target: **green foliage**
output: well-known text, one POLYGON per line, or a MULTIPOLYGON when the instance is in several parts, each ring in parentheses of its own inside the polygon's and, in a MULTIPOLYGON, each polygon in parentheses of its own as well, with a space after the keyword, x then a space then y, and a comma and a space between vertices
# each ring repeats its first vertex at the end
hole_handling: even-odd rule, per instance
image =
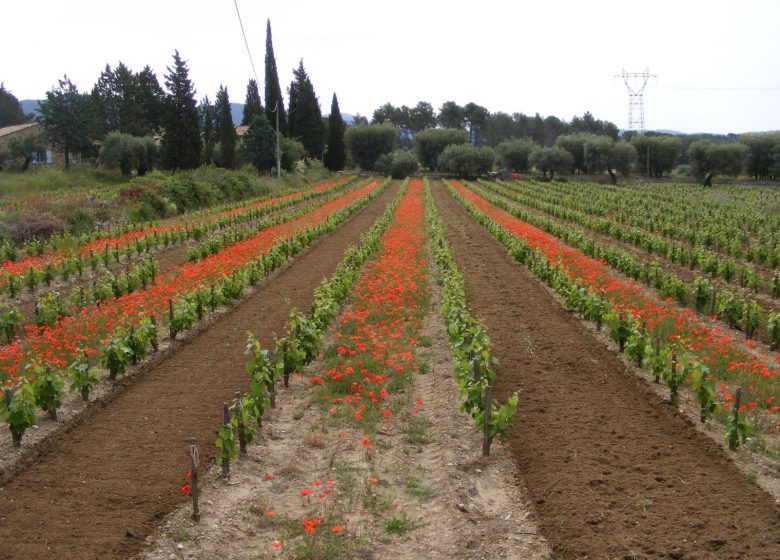
POLYGON ((460 129, 452 128, 428 128, 417 133, 414 138, 415 149, 419 160, 422 166, 434 171, 438 170, 438 161, 439 157, 446 147, 452 145, 461 145, 466 144, 468 140, 468 136, 466 132, 460 129))
POLYGON ((332 171, 339 171, 344 169, 346 163, 345 124, 342 118, 337 99, 336 94, 334 91, 330 112, 328 119, 328 130, 327 149, 324 160, 325 167, 332 171))
POLYGON ((682 140, 675 136, 663 136, 640 135, 632 137, 631 142, 636 150, 640 169, 643 173, 648 167, 648 152, 649 154, 649 166, 650 174, 655 177, 660 177, 665 173, 671 172, 675 167, 683 151, 683 147, 682 140))
POLYGON ((56 412, 61 406, 63 389, 64 385, 62 376, 58 373, 54 372, 50 367, 46 367, 39 365, 34 365, 27 368, 28 375, 35 377, 32 385, 36 403, 41 409, 56 418, 56 412))
POLYGON ((276 122, 276 116, 275 112, 278 111, 279 123, 279 129, 282 134, 287 133, 287 116, 284 105, 273 48, 270 20, 267 20, 266 39, 265 66, 265 113, 269 122, 276 122))
POLYGON ((531 153, 529 157, 529 163, 538 170, 542 172, 546 179, 548 171, 550 174, 550 178, 553 178, 555 172, 565 173, 571 169, 574 164, 574 160, 571 154, 562 148, 558 147, 553 147, 549 148, 538 148, 531 153))
POLYGON ((3 83, 0 83, 0 128, 14 125, 23 124, 29 120, 27 115, 24 115, 20 102, 10 91, 6 89, 3 83))
POLYGON ((305 70, 301 59, 297 69, 292 70, 294 78, 288 90, 289 94, 288 132, 290 137, 297 139, 302 143, 306 151, 306 156, 319 161, 322 157, 324 142, 324 133, 320 106, 310 79, 305 70))
POLYGON ((776 178, 780 177, 780 156, 780 134, 763 133, 759 134, 746 134, 741 136, 739 140, 741 144, 745 145, 747 149, 745 156, 745 172, 757 180, 776 178))
POLYGON ((302 143, 297 140, 290 138, 282 137, 280 142, 281 156, 281 167, 288 172, 294 172, 296 169, 298 164, 304 159, 306 152, 302 143))
POLYGON ((24 432, 35 424, 36 420, 35 410, 36 406, 35 396, 32 386, 26 378, 22 378, 12 397, 10 404, 6 403, 5 397, 2 401, 3 405, 2 413, 4 418, 8 424, 16 447, 20 446, 22 436, 24 432))
POLYGON ((694 176, 705 186, 711 186, 712 178, 717 174, 735 176, 740 174, 748 149, 743 143, 715 143, 705 140, 693 141, 688 148, 688 156, 694 176))
POLYGON ((241 146, 241 154, 242 160, 255 166, 259 174, 265 174, 275 166, 276 160, 275 152, 276 148, 276 140, 275 133, 266 119, 265 115, 258 115, 252 121, 246 134, 243 138, 241 146))
POLYGON ((0 309, 0 332, 2 332, 9 344, 13 341, 16 336, 21 330, 22 326, 25 322, 25 318, 19 310, 15 306, 11 306, 4 304, 0 309))
POLYGON ((737 411, 737 414, 729 414, 726 419, 725 440, 728 442, 730 449, 734 450, 738 448, 740 444, 745 442, 751 431, 751 426, 744 413, 737 411))
POLYGON ((46 146, 42 135, 38 133, 20 133, 12 136, 8 143, 8 150, 10 157, 22 160, 21 171, 26 171, 36 155, 45 152, 46 146))
POLYGON ((168 67, 168 73, 165 77, 165 84, 168 90, 165 107, 164 124, 164 131, 160 146, 162 166, 173 171, 183 169, 191 169, 199 166, 202 146, 199 124, 199 117, 194 96, 194 88, 188 76, 189 71, 186 62, 181 59, 177 49, 174 54, 174 68, 168 67))
POLYGON ((118 375, 125 373, 126 369, 132 358, 132 350, 127 345, 125 337, 121 331, 115 337, 111 339, 102 347, 100 355, 100 364, 109 371, 109 379, 115 380, 118 375))
POLYGON ((253 122, 254 118, 264 114, 257 81, 252 78, 248 82, 241 124, 243 126, 249 125, 253 122))
POLYGON ((231 112, 230 102, 227 87, 220 86, 216 97, 215 108, 216 118, 217 140, 219 147, 219 151, 217 155, 216 162, 218 166, 228 169, 233 169, 236 165, 236 148, 237 138, 231 112))
POLYGON ((529 156, 537 146, 532 140, 522 140, 513 139, 506 140, 498 144, 496 151, 499 157, 502 167, 515 172, 526 172, 529 168, 529 156))
POLYGON ((156 162, 157 156, 157 146, 153 139, 149 137, 142 138, 115 131, 107 135, 100 149, 99 156, 99 163, 106 167, 119 167, 123 177, 130 177, 133 168, 137 169, 139 175, 143 175, 148 171, 152 170, 156 162))
POLYGON ((71 381, 70 391, 79 393, 84 401, 88 400, 89 394, 93 388, 99 384, 99 378, 96 370, 90 366, 89 360, 83 354, 68 366, 67 375, 71 381))
POLYGON ((495 153, 490 147, 479 147, 468 145, 450 145, 443 150, 438 159, 438 168, 443 171, 467 179, 472 179, 485 174, 492 169, 495 158, 495 153))
POLYGON ((583 173, 587 171, 585 159, 585 144, 591 135, 579 133, 558 136, 555 142, 555 146, 566 151, 571 155, 572 161, 570 171, 577 173, 583 173))
POLYGON ((95 138, 95 114, 93 104, 89 95, 80 94, 77 88, 67 76, 58 81, 58 87, 46 93, 46 99, 40 103, 41 122, 44 127, 47 141, 64 154, 64 164, 67 171, 70 167, 70 155, 92 149, 92 142, 95 138))
POLYGON ((381 155, 389 153, 393 151, 396 139, 396 131, 393 126, 386 124, 378 124, 369 126, 349 127, 345 135, 345 142, 353 161, 364 170, 373 170, 376 162, 381 155))
POLYGON ((700 420, 703 424, 708 417, 712 415, 717 407, 716 401, 717 395, 716 384, 713 378, 710 376, 708 367, 703 363, 690 357, 686 366, 686 374, 690 376, 692 387, 700 406, 700 420))
POLYGON ((410 150, 397 150, 390 154, 384 154, 375 162, 375 170, 380 173, 386 176, 391 176, 395 179, 402 179, 417 171, 419 166, 416 155, 410 150))

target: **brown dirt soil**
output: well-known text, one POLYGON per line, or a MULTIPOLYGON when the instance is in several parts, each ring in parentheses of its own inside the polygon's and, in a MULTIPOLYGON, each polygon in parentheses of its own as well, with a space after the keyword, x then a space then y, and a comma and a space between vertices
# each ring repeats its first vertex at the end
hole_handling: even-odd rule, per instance
POLYGON ((763 490, 749 482, 713 441, 693 428, 674 408, 663 403, 656 395, 569 313, 562 309, 524 269, 512 263, 503 248, 446 193, 439 183, 432 189, 466 282, 467 300, 475 313, 486 325, 499 360, 497 392, 501 398, 519 389, 521 397, 516 426, 510 433, 509 443, 521 475, 521 484, 528 488, 540 528, 556 554, 564 558, 596 558, 775 559, 780 557, 780 508, 763 490))
MULTIPOLYGON (((369 461, 357 442, 362 435, 347 420, 326 414, 306 379, 311 375, 320 375, 321 363, 314 362, 300 378, 292 378, 290 390, 280 390, 277 408, 265 417, 259 436, 244 456, 231 466, 231 483, 226 484, 213 467, 201 489, 202 518, 198 524, 191 521, 191 505, 185 504, 162 522, 160 530, 148 539, 149 548, 139 553, 138 560, 285 558, 295 557, 296 539, 287 540, 276 553, 271 545, 289 524, 298 525, 315 508, 298 495, 300 489, 311 485, 313 479, 336 480, 335 492, 322 511, 324 517, 337 520, 344 528, 341 550, 347 557, 364 559, 435 560, 500 558, 512 560, 547 560, 551 552, 530 517, 528 497, 514 482, 515 465, 506 445, 497 441, 487 461, 481 457, 481 434, 468 415, 458 412, 459 392, 455 379, 446 329, 441 317, 439 286, 431 283, 431 307, 424 324, 424 342, 416 351, 429 373, 417 375, 401 398, 410 403, 422 400, 419 417, 404 411, 372 438, 376 445, 369 461), (364 478, 371 475, 380 480, 375 491, 382 506, 366 511, 364 478), (412 528, 403 535, 390 535, 383 526, 392 517, 409 519, 412 528), (413 443, 408 440, 410 420, 429 422, 413 443), (419 481, 424 492, 409 493, 409 480, 419 481), (273 473, 273 480, 265 480, 265 473, 273 473)), ((329 341, 337 341, 330 332, 329 341)))
POLYGON ((315 243, 284 269, 253 291, 244 301, 188 339, 174 354, 158 363, 108 403, 96 406, 87 421, 73 428, 43 451, 40 460, 0 489, 0 558, 66 558, 70 560, 127 557, 134 555, 159 519, 181 502, 179 492, 188 458, 186 440, 195 436, 200 444, 202 464, 213 462, 213 440, 222 418, 222 402, 247 385, 244 351, 247 330, 252 330, 265 347, 272 345, 274 333, 282 333, 291 307, 308 309, 314 288, 335 269, 348 245, 354 243, 382 212, 398 190, 395 184, 335 232, 315 243))

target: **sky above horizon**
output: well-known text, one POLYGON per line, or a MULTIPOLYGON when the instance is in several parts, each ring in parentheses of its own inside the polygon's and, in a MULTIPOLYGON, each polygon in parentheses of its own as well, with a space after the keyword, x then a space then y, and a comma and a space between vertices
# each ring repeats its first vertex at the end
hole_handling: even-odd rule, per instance
MULTIPOLYGON (((780 47, 780 3, 775 0, 658 0, 649 3, 630 0, 549 0, 542 2, 484 0, 478 3, 396 0, 390 3, 346 1, 287 0, 264 2, 236 0, 262 90, 264 80, 266 19, 271 21, 275 56, 284 95, 301 58, 319 99, 323 114, 329 113, 332 94, 337 93, 341 112, 369 116, 384 103, 413 106, 427 100, 437 111, 445 101, 474 102, 494 112, 554 115, 566 121, 587 111, 624 129, 628 123, 628 93, 620 71, 653 73, 644 93, 645 128, 717 133, 780 130, 780 77, 777 72, 780 47)), ((220 85, 227 85, 231 101, 243 103, 248 81, 253 75, 233 0, 40 0, 33 5, 15 2, 3 6, 4 27, 0 36, 0 82, 19 99, 41 99, 65 73, 83 92, 89 92, 107 63, 114 67, 120 60, 136 72, 149 64, 162 84, 175 48, 187 62, 198 100, 207 95, 213 100, 220 85)))

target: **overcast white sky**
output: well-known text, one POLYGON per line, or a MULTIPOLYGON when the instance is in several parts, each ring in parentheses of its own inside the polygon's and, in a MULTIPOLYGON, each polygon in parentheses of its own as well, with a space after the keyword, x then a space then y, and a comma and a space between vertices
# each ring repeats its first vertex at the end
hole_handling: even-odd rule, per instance
MULTIPOLYGON (((263 81, 266 19, 271 20, 275 53, 283 91, 290 84, 293 68, 302 57, 324 112, 329 113, 332 92, 337 92, 341 112, 371 116, 376 108, 388 101, 397 106, 429 101, 437 110, 444 101, 475 102, 491 110, 557 116, 566 120, 589 111, 626 129, 628 96, 622 80, 614 77, 622 68, 639 73, 646 68, 658 76, 649 82, 644 96, 646 128, 726 133, 780 129, 780 3, 776 0, 613 0, 459 1, 237 0, 262 88, 263 81)), ((82 91, 89 91, 107 62, 114 67, 120 59, 137 72, 148 63, 157 73, 161 83, 175 48, 187 60, 199 100, 206 94, 213 99, 220 84, 227 84, 232 102, 242 102, 252 73, 232 0, 38 0, 32 3, 4 1, 0 26, 0 81, 20 99, 41 98, 65 72, 82 91)))

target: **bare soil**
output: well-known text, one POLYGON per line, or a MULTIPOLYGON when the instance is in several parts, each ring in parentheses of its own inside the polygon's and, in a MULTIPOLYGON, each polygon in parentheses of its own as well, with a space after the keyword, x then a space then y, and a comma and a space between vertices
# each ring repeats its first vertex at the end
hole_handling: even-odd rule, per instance
POLYGON ((467 287, 467 299, 474 313, 486 324, 498 359, 497 393, 501 397, 520 390, 521 400, 516 427, 510 432, 509 445, 520 473, 519 484, 528 488, 537 522, 556 555, 566 558, 774 559, 780 557, 780 508, 770 496, 746 478, 715 442, 690 426, 690 421, 664 402, 615 355, 564 309, 522 268, 511 262, 504 249, 455 202, 438 183, 433 191, 467 287))
MULTIPOLYGON (((440 307, 440 289, 432 282, 431 307, 425 321, 421 346, 415 350, 421 362, 428 366, 427 373, 417 375, 402 398, 411 404, 421 400, 418 416, 408 412, 396 417, 372 438, 376 446, 369 460, 357 442, 361 436, 346 419, 329 416, 306 381, 311 375, 320 375, 321 363, 314 362, 303 376, 292 380, 290 390, 280 390, 277 408, 265 417, 259 438, 231 468, 230 483, 223 481, 214 467, 201 491, 202 517, 199 523, 192 522, 190 505, 186 503, 162 522, 160 530, 148 538, 148 548, 140 553, 137 560, 287 558, 323 556, 296 555, 297 539, 284 540, 278 550, 271 545, 291 526, 299 525, 315 507, 297 494, 316 479, 335 481, 334 493, 318 511, 344 526, 337 544, 341 558, 419 560, 482 559, 543 560, 551 558, 550 550, 530 517, 528 499, 523 489, 516 486, 515 465, 507 446, 497 441, 488 460, 481 457, 481 435, 469 416, 458 411, 459 395, 440 307), (384 525, 391 518, 408 520, 409 529, 401 535, 388 533, 384 525), (376 507, 367 507, 365 478, 375 476, 379 482, 371 491, 377 499, 376 507)), ((316 537, 327 540, 327 534, 316 537)))
POLYGON ((61 558, 74 559, 120 558, 134 555, 158 521, 182 501, 179 491, 188 460, 187 439, 195 436, 200 444, 202 464, 213 462, 215 433, 222 420, 222 402, 247 385, 243 353, 248 329, 267 347, 272 344, 274 333, 281 335, 291 307, 308 309, 314 288, 335 269, 348 245, 353 243, 373 223, 398 190, 395 184, 335 232, 322 239, 292 261, 289 266, 254 290, 244 301, 188 339, 169 357, 159 362, 109 401, 92 405, 84 421, 41 449, 38 462, 26 469, 0 489, 0 558, 61 558))

